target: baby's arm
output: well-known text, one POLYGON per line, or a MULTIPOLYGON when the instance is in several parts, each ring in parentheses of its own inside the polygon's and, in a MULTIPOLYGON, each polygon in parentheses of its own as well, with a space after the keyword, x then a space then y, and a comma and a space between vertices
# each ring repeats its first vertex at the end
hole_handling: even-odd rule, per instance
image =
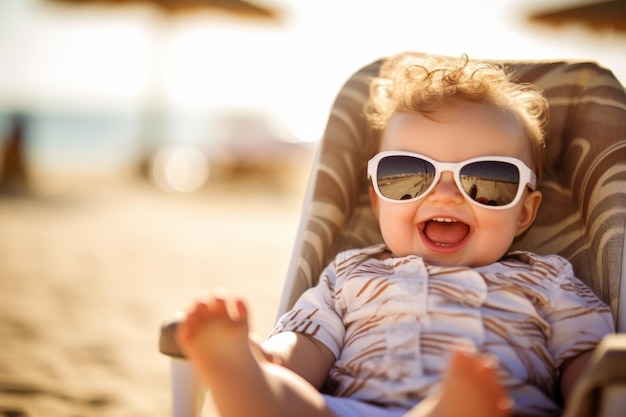
POLYGON ((335 357, 331 351, 322 343, 316 339, 307 335, 291 332, 285 332, 274 335, 262 343, 262 347, 266 354, 270 356, 273 362, 289 369, 298 374, 319 390, 323 387, 327 380, 329 372, 335 361, 335 357))
POLYGON ((589 362, 593 353, 593 349, 582 353, 575 357, 571 358, 564 362, 560 369, 561 371, 561 379, 560 384, 562 397, 565 405, 567 405, 570 399, 576 385, 589 362))

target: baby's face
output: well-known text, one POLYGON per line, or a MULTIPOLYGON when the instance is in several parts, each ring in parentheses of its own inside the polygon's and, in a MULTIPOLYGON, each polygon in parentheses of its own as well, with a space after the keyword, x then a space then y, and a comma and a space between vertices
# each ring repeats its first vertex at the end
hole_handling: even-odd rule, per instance
MULTIPOLYGON (((537 191, 525 190, 521 200, 513 207, 497 210, 471 203, 457 186, 451 172, 445 171, 433 189, 420 200, 404 203, 383 201, 371 190, 372 207, 378 218, 384 240, 395 256, 419 255, 432 264, 447 265, 483 266, 497 261, 509 248, 515 236, 519 235, 531 225, 541 200, 541 194, 537 191)), ((486 156, 506 156, 519 159, 532 168, 531 153, 521 123, 512 114, 506 113, 490 105, 455 101, 428 118, 417 113, 398 113, 393 116, 383 134, 380 151, 406 151, 419 153, 440 162, 459 162, 472 158, 486 156)))

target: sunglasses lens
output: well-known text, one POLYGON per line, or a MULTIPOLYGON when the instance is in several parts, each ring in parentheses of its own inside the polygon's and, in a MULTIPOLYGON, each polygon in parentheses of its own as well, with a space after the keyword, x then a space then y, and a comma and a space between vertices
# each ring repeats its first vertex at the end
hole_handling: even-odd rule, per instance
POLYGON ((378 187, 382 195, 393 200, 404 200, 417 198, 424 194, 431 186, 435 176, 435 167, 429 162, 413 156, 397 155, 383 157, 378 164, 377 175, 377 181, 378 187))
POLYGON ((481 161, 466 165, 461 169, 460 178, 463 189, 468 196, 480 204, 491 206, 503 206, 513 202, 518 192, 520 181, 520 174, 518 168, 511 163, 499 161, 481 161))

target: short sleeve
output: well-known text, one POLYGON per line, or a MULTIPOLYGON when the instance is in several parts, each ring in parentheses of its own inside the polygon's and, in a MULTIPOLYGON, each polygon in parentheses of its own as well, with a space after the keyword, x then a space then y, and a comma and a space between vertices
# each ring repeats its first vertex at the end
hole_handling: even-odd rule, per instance
POLYGON ((281 317, 268 337, 285 332, 293 332, 308 335, 318 340, 328 347, 335 356, 339 356, 342 346, 345 332, 341 315, 341 311, 337 310, 335 301, 336 271, 335 263, 331 263, 323 272, 317 285, 305 291, 297 301, 292 309, 281 317))
POLYGON ((560 274, 553 303, 547 318, 551 325, 551 331, 548 342, 548 347, 555 361, 556 366, 561 366, 567 359, 575 357, 584 352, 594 349, 604 336, 615 332, 615 328, 610 308, 593 293, 584 283, 574 276, 571 264, 566 263, 560 274))

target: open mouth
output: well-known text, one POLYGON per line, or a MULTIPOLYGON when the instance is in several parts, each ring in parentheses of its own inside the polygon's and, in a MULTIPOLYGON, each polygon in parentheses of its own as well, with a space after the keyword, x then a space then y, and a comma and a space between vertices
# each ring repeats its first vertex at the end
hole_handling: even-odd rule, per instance
POLYGON ((436 217, 426 222, 424 226, 423 233, 424 235, 432 244, 443 247, 450 247, 458 245, 465 241, 470 231, 470 227, 466 224, 455 219, 444 217, 436 217))

